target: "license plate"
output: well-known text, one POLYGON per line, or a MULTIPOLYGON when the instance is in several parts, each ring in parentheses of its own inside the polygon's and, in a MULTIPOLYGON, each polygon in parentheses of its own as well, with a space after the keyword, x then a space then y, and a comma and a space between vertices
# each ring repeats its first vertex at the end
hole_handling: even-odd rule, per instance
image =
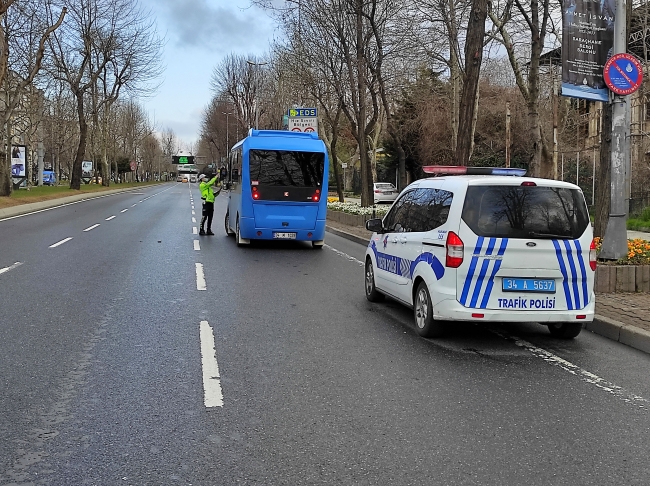
POLYGON ((551 293, 555 293, 556 289, 555 284, 555 280, 551 279, 533 279, 511 278, 503 278, 502 283, 502 288, 504 292, 532 292, 551 293))
POLYGON ((297 233, 293 232, 274 232, 273 234, 273 238, 276 239, 296 239, 297 235, 297 233))

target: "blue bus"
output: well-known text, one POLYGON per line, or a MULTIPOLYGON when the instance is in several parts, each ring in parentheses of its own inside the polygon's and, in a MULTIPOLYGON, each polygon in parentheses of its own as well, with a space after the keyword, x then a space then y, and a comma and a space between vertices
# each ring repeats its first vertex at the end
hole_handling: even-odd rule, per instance
POLYGON ((315 133, 251 129, 248 136, 232 147, 228 160, 226 186, 230 191, 228 206, 225 218, 225 229, 228 235, 234 235, 238 246, 249 244, 252 239, 269 240, 290 240, 311 241, 313 248, 323 248, 325 233, 329 166, 326 146, 315 133))

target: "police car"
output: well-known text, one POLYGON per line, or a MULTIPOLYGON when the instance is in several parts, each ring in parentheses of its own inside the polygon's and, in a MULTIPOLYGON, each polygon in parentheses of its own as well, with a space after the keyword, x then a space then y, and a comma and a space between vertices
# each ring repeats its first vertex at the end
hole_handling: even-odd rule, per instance
POLYGON ((579 334, 584 322, 593 320, 595 304, 594 283, 596 264, 596 248, 584 195, 578 186, 566 182, 525 177, 525 169, 512 169, 429 166, 423 170, 437 177, 419 180, 409 185, 400 195, 384 218, 366 221, 366 228, 373 232, 365 255, 365 288, 367 299, 375 303, 388 296, 413 308, 417 332, 424 337, 441 336, 444 321, 463 321, 536 322, 547 325, 551 335, 562 338, 573 338, 579 334))

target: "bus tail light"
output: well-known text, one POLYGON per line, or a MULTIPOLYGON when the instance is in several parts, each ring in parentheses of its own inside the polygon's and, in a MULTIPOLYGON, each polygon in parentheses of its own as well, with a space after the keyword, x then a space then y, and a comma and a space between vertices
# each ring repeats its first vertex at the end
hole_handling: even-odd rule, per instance
POLYGON ((312 201, 315 202, 319 202, 320 198, 320 189, 316 189, 315 193, 312 197, 312 201))
POLYGON ((446 245, 446 266, 452 268, 458 268, 462 264, 464 256, 464 245, 462 241, 458 235, 450 231, 447 238, 446 245))
POLYGON ((589 256, 589 264, 592 271, 595 271, 597 266, 597 256, 596 243, 595 239, 593 239, 590 245, 589 256))
POLYGON ((260 199, 260 195, 256 186, 252 186, 252 197, 254 200, 258 200, 260 199))

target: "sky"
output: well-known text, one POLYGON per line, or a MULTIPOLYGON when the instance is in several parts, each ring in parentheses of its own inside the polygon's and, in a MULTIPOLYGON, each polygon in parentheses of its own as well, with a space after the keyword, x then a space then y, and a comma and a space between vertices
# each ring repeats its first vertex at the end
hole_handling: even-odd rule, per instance
POLYGON ((154 96, 141 100, 158 132, 170 127, 184 143, 183 149, 189 149, 188 144, 198 142, 202 113, 214 94, 209 86, 214 67, 229 54, 262 56, 268 53, 271 41, 279 35, 274 23, 267 13, 250 5, 249 0, 140 0, 143 7, 150 11, 157 24, 158 32, 166 41, 162 52, 163 74, 159 80, 160 86, 154 96))

